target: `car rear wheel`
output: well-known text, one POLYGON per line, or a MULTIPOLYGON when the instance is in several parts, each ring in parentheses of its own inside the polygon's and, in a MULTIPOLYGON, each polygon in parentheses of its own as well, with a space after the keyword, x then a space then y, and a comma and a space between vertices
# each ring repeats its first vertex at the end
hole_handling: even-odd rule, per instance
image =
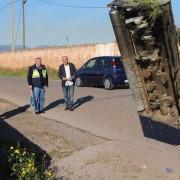
POLYGON ((108 78, 104 80, 104 88, 107 90, 111 90, 115 87, 114 86, 112 82, 112 81, 108 78))
POLYGON ((130 87, 129 88, 129 83, 125 83, 124 87, 125 89, 129 89, 130 87))
POLYGON ((76 80, 76 86, 78 87, 82 87, 83 86, 82 79, 79 77, 77 77, 76 80))

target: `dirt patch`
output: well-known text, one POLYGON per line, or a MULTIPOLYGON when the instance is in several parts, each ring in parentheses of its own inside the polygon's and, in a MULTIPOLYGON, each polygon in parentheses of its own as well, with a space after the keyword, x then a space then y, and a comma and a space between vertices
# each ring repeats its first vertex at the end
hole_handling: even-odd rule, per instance
POLYGON ((8 102, 8 101, 1 99, 0 100, 0 111, 7 110, 11 109, 12 108, 16 106, 14 105, 13 104, 8 102))
POLYGON ((76 151, 80 150, 86 147, 96 145, 107 141, 93 136, 92 136, 87 133, 85 133, 61 123, 57 122, 56 121, 44 118, 44 117, 31 114, 32 113, 24 112, 26 113, 16 115, 16 117, 12 117, 10 120, 6 120, 7 123, 14 128, 21 132, 23 135, 34 143, 39 145, 39 146, 50 154, 50 155, 60 157, 60 158, 71 154, 76 151))

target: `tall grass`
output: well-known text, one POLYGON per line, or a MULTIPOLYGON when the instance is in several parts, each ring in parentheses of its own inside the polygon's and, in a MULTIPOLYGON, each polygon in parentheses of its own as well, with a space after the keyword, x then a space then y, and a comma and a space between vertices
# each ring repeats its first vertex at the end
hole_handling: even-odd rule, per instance
POLYGON ((106 44, 98 44, 75 46, 64 47, 54 48, 36 49, 24 50, 26 51, 6 52, 0 53, 0 66, 1 68, 20 69, 25 68, 33 64, 35 60, 37 57, 41 57, 42 59, 43 64, 54 69, 58 69, 59 65, 62 63, 61 58, 62 56, 67 55, 69 58, 70 62, 74 63, 77 68, 78 68, 84 64, 87 60, 96 56, 113 55, 119 55, 119 51, 118 47, 116 43, 110 43, 106 44))

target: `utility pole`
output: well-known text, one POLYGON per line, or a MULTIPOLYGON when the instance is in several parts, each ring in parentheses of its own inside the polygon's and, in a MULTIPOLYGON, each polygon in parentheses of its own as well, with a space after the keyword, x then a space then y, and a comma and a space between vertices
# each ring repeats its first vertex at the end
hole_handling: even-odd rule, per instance
POLYGON ((15 51, 15 47, 14 34, 14 0, 10 0, 10 25, 11 39, 11 51, 15 51))
POLYGON ((23 49, 27 48, 26 47, 26 36, 25 29, 26 31, 25 26, 25 5, 27 1, 28 0, 22 0, 22 9, 23 23, 23 49))
POLYGON ((69 46, 69 36, 67 34, 66 41, 66 45, 69 46))

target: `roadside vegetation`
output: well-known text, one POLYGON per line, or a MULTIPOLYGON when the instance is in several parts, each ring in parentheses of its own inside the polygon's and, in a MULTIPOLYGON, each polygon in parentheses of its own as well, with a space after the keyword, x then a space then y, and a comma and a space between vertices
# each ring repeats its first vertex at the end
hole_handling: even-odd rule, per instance
POLYGON ((19 180, 36 180, 42 180, 40 179, 46 180, 50 180, 54 179, 52 170, 46 168, 46 159, 45 161, 46 156, 45 156, 40 160, 38 161, 35 153, 29 151, 25 148, 22 148, 19 144, 15 147, 11 146, 9 150, 8 159, 8 160, 10 167, 11 173, 12 171, 11 176, 15 176, 19 180))
MULTIPOLYGON (((0 68, 0 76, 16 77, 25 77, 27 76, 28 66, 27 68, 17 69, 4 68, 0 68)), ((48 71, 49 79, 53 80, 57 80, 58 78, 58 71, 54 69, 47 67, 48 71)))
POLYGON ((1 162, 0 166, 1 170, 0 171, 0 178, 7 180, 15 179, 20 180, 52 180, 56 179, 52 170, 47 168, 46 163, 46 156, 41 154, 34 153, 30 148, 24 148, 19 145, 11 145, 15 143, 11 143, 9 142, 4 143, 0 142, 0 149, 1 153, 0 154, 1 158, 0 162, 1 162))
POLYGON ((160 0, 138 0, 140 1, 140 5, 138 6, 140 6, 140 10, 142 10, 146 9, 148 13, 147 15, 152 22, 155 22, 157 18, 161 17, 162 15, 162 10, 160 4, 160 0))

